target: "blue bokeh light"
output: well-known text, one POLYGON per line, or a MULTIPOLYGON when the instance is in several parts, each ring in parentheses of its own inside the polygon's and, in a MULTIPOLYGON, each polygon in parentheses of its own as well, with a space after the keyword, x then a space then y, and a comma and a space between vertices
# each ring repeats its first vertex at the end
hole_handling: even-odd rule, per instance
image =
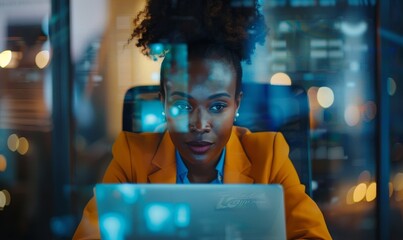
POLYGON ((190 223, 190 208, 188 204, 179 204, 177 207, 176 211, 176 215, 175 222, 177 227, 182 227, 180 228, 188 227, 190 223))
POLYGON ((146 207, 145 210, 145 216, 147 228, 152 232, 156 233, 159 232, 167 231, 172 223, 170 220, 172 219, 172 210, 170 206, 165 204, 154 203, 156 204, 151 204, 146 207))
POLYGON ((118 186, 119 191, 122 195, 123 200, 128 203, 134 203, 137 201, 138 197, 138 193, 135 189, 131 188, 129 184, 122 184, 118 186))
POLYGON ((106 236, 102 236, 103 239, 109 240, 124 239, 125 229, 125 221, 124 217, 118 214, 114 213, 107 213, 109 214, 102 215, 100 218, 100 224, 101 232, 106 233, 106 236))

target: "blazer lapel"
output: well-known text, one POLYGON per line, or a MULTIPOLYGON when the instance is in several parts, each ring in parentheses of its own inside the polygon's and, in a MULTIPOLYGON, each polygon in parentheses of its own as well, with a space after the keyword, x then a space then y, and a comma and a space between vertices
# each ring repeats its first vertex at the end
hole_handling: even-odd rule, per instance
POLYGON ((175 148, 173 144, 167 131, 164 134, 162 139, 152 160, 152 165, 154 165, 156 170, 151 172, 148 177, 150 183, 176 183, 176 167, 175 152, 175 148))
MULTIPOLYGON (((226 152, 224 168, 224 183, 253 183, 254 179, 248 176, 251 168, 251 164, 243 149, 242 145, 235 131, 235 128, 233 128, 230 138, 226 146, 226 152)), ((175 154, 175 148, 171 140, 168 132, 165 132, 162 139, 152 160, 152 164, 156 170, 153 170, 148 177, 150 183, 176 183, 176 176, 177 172, 175 154)))
POLYGON ((232 133, 228 142, 226 146, 226 152, 224 168, 224 183, 253 183, 255 180, 248 176, 251 169, 251 164, 243 149, 243 147, 235 131, 236 128, 233 127, 232 133))

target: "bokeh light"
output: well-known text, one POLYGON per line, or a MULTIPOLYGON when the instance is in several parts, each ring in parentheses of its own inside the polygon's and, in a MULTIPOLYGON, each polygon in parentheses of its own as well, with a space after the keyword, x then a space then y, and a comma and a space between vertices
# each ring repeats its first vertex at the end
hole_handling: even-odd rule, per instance
POLYGON ((146 206, 145 212, 146 221, 146 225, 148 229, 154 232, 159 232, 163 230, 164 226, 165 226, 169 223, 172 218, 172 214, 170 208, 170 206, 166 204, 153 203, 146 206))
POLYGON ((344 117, 346 123, 350 126, 356 126, 360 121, 360 112, 359 108, 355 105, 348 105, 345 110, 344 117))
POLYGON ((292 84, 291 78, 285 73, 281 72, 277 72, 279 73, 276 73, 271 77, 270 82, 271 85, 286 85, 288 86, 292 84))
POLYGON ((319 104, 324 108, 328 108, 333 104, 334 100, 334 94, 331 88, 327 87, 320 87, 318 90, 317 95, 317 99, 319 104))
POLYGON ((402 190, 395 192, 395 195, 394 196, 395 200, 399 202, 399 201, 403 201, 403 190, 402 190))
POLYGON ((5 207, 6 203, 6 198, 5 194, 1 191, 0 192, 0 210, 1 210, 5 207))
POLYGON ((340 23, 340 28, 343 34, 344 34, 351 37, 357 37, 362 35, 366 32, 368 28, 368 24, 366 22, 362 21, 358 23, 353 23, 344 21, 340 23))
POLYGON ((10 193, 6 190, 5 189, 1 191, 4 195, 6 200, 5 204, 6 206, 10 205, 11 201, 11 197, 10 193))
POLYGON ((179 113, 179 109, 176 107, 174 106, 170 108, 170 114, 174 117, 176 117, 179 113))
POLYGON ((175 222, 176 226, 183 228, 189 226, 190 222, 190 209, 189 205, 185 204, 178 204, 176 208, 176 214, 175 222))
POLYGON ((10 50, 6 50, 0 53, 0 67, 3 68, 4 68, 11 62, 12 58, 12 52, 10 50))
POLYGON ((126 222, 123 216, 119 214, 113 213, 107 213, 109 214, 105 214, 100 217, 100 227, 102 231, 106 233, 106 239, 124 239, 125 228, 125 224, 126 222))
POLYGON ((0 154, 0 172, 4 172, 5 171, 7 167, 7 163, 6 159, 4 155, 0 154))
POLYGON ((35 62, 38 68, 42 69, 46 67, 48 64, 50 59, 50 55, 49 51, 45 50, 43 50, 38 53, 35 58, 35 62))
POLYGON ((29 144, 28 140, 24 137, 20 137, 22 138, 19 138, 19 142, 17 150, 21 155, 23 155, 27 153, 29 149, 29 144))
POLYGON ((144 121, 146 125, 152 125, 157 123, 158 121, 158 119, 156 115, 154 114, 148 114, 144 117, 144 121))
POLYGON ((364 120, 369 121, 373 120, 375 117, 377 112, 377 108, 375 103, 372 101, 368 101, 368 102, 364 104, 364 110, 363 114, 364 116, 364 120))
POLYGON ((392 96, 395 94, 397 88, 395 80, 392 78, 388 78, 387 81, 387 90, 389 95, 392 96))
POLYGON ((402 191, 403 189, 403 173, 400 173, 400 172, 396 174, 393 180, 393 186, 395 191, 402 191))
POLYGON ((366 193, 365 197, 367 202, 369 202, 373 201, 376 197, 377 193, 376 192, 376 183, 374 182, 372 182, 368 187, 366 191, 366 193))
POLYGON ((353 194, 353 201, 355 202, 359 202, 364 199, 365 195, 366 197, 367 185, 364 183, 359 183, 355 188, 353 194))
POLYGON ((9 149, 14 152, 18 149, 19 143, 19 139, 17 135, 15 134, 11 134, 9 137, 7 142, 8 146, 9 149))

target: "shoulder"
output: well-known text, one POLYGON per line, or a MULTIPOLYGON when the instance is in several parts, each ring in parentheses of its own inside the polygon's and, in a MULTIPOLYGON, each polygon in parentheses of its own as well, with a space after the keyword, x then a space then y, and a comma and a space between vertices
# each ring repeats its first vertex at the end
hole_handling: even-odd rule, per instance
POLYGON ((138 146, 149 147, 157 146, 161 140, 163 135, 163 133, 136 133, 123 131, 119 133, 118 137, 117 137, 114 145, 115 147, 124 146, 129 147, 129 148, 138 146))
POLYGON ((288 148, 288 145, 282 133, 280 132, 252 132, 246 128, 240 127, 234 127, 233 132, 239 139, 241 143, 245 150, 251 149, 258 150, 262 148, 267 149, 271 146, 272 148, 281 147, 281 148, 286 147, 288 148))
POLYGON ((249 131, 239 136, 240 142, 244 151, 248 157, 252 164, 259 168, 265 168, 269 167, 271 171, 277 170, 285 163, 289 161, 288 154, 289 156, 289 146, 281 132, 255 132, 253 133, 249 131))
POLYGON ((116 140, 116 143, 125 143, 125 142, 130 145, 131 144, 135 143, 152 144, 157 144, 162 137, 164 133, 139 133, 127 132, 123 131, 121 132, 120 132, 116 140))

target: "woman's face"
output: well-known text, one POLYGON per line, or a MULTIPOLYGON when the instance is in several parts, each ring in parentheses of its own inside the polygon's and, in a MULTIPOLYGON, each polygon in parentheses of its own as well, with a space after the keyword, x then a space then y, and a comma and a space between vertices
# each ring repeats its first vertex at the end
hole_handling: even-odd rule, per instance
POLYGON ((192 165, 199 164, 215 164, 219 157, 231 134, 234 118, 240 103, 241 94, 235 97, 236 83, 236 77, 234 67, 227 62, 215 59, 196 59, 189 61, 187 71, 174 70, 170 72, 169 76, 165 76, 165 95, 164 104, 168 130, 172 140, 185 162, 192 165))

